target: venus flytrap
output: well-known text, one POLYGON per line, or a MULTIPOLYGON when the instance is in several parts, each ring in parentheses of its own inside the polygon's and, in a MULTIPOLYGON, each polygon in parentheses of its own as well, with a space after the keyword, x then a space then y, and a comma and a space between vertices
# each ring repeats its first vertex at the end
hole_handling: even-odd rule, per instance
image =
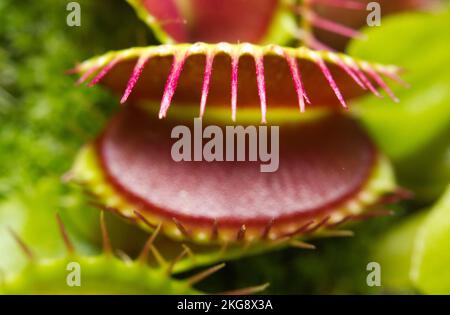
MULTIPOLYGON (((349 101, 370 92, 381 98, 378 86, 394 101, 398 101, 385 80, 399 81, 400 68, 368 62, 330 51, 314 51, 304 46, 292 47, 282 46, 285 28, 278 27, 276 16, 282 12, 292 16, 293 11, 290 4, 267 0, 256 13, 252 2, 233 2, 189 1, 185 7, 177 7, 174 2, 129 1, 138 8, 138 13, 155 31, 164 45, 134 48, 110 52, 77 65, 73 71, 80 75, 78 83, 99 84, 119 94, 124 107, 107 125, 102 133, 81 151, 70 174, 73 181, 82 185, 102 208, 108 209, 148 231, 158 229, 169 239, 184 242, 195 249, 196 261, 181 260, 179 271, 195 266, 288 246, 310 249, 315 247, 303 241, 316 236, 349 235, 348 231, 338 230, 343 223, 383 213, 376 210, 388 195, 396 194, 396 185, 388 162, 357 123, 342 114, 341 109, 347 109, 349 101), (276 153, 277 143, 255 146, 256 141, 246 141, 241 137, 221 156, 217 149, 219 132, 229 138, 229 120, 234 126, 245 114, 245 122, 241 126, 248 136, 257 123, 261 128, 279 126, 279 158, 272 172, 262 172, 255 158, 257 151, 261 160, 270 160, 268 148, 276 153), (260 25, 257 32, 234 15, 247 11, 251 22, 260 25), (210 26, 211 17, 222 20, 229 28, 210 26), (204 141, 198 122, 203 125, 210 141, 204 141), (215 157, 203 159, 205 147, 215 157), (188 142, 190 130, 194 130, 194 144, 188 142), (271 120, 275 111, 282 111, 278 118, 271 120), (248 150, 243 150, 238 143, 249 145, 248 150), (191 19, 194 11, 198 21, 194 24, 191 19), (198 104, 198 109, 192 112, 192 104, 198 104)), ((309 21, 323 25, 324 21, 315 16, 309 21)))
MULTIPOLYGON (((115 51, 79 64, 75 70, 80 76, 79 83, 104 86, 122 97, 123 108, 106 124, 103 132, 81 150, 72 169, 63 179, 75 182, 85 189, 92 203, 120 223, 111 229, 121 242, 112 242, 133 258, 133 262, 121 251, 116 259, 103 251, 97 256, 84 254, 87 244, 92 255, 97 235, 90 239, 92 244, 81 242, 82 250, 56 259, 63 243, 49 226, 48 213, 41 212, 44 205, 51 211, 61 210, 62 203, 53 203, 53 192, 40 192, 43 198, 26 200, 36 212, 24 214, 15 207, 0 213, 2 223, 11 227, 12 233, 5 228, 0 246, 8 251, 7 266, 15 265, 16 277, 8 277, 7 292, 80 293, 190 293, 192 288, 161 274, 169 268, 176 274, 200 266, 291 246, 303 249, 315 249, 310 241, 317 237, 352 235, 344 224, 390 212, 379 209, 389 197, 398 196, 391 166, 357 122, 346 116, 341 108, 355 108, 353 100, 372 92, 375 111, 380 107, 381 89, 396 101, 394 93, 402 99, 401 105, 386 104, 390 109, 375 126, 384 131, 381 138, 396 145, 382 145, 382 152, 390 153, 389 148, 403 149, 425 140, 445 123, 446 111, 433 103, 445 98, 443 76, 438 74, 444 63, 437 56, 418 58, 412 53, 432 51, 435 40, 422 49, 407 48, 408 54, 392 44, 388 46, 399 55, 397 59, 384 58, 386 37, 381 38, 382 45, 376 49, 369 45, 364 58, 397 63, 409 70, 407 79, 419 93, 411 97, 401 89, 388 86, 391 80, 402 85, 399 67, 378 64, 328 51, 317 52, 304 47, 341 49, 349 37, 360 37, 359 25, 351 17, 365 17, 364 1, 337 0, 271 1, 279 6, 270 11, 270 0, 258 8, 254 2, 246 0, 249 6, 239 6, 240 0, 228 1, 229 7, 219 11, 214 5, 227 2, 214 0, 160 1, 143 0, 151 10, 138 12, 153 28, 164 45, 115 51), (247 130, 276 126, 280 127, 279 166, 274 173, 260 173, 260 161, 228 161, 218 158, 174 163, 170 153, 176 140, 170 137, 172 129, 182 125, 194 131, 193 121, 199 116, 207 131, 200 152, 210 144, 208 151, 214 156, 217 147, 206 141, 220 142, 212 131, 226 135, 226 127, 241 126, 247 130), (156 272, 147 272, 150 267, 136 268, 135 251, 145 241, 130 237, 129 231, 153 233, 146 246, 151 265, 161 264, 156 272), (399 126, 423 125, 426 117, 434 117, 433 128, 425 128, 416 134, 405 128, 418 141, 396 142, 399 126), (14 239, 34 258, 22 273, 23 261, 16 258, 17 246, 10 247, 14 239), (406 109, 411 99, 415 105, 420 100, 434 115, 406 109), (261 27, 248 29, 243 22, 250 20, 261 27), (152 285, 148 283, 146 273, 156 275, 152 285), (52 241, 47 252, 44 241, 49 235, 52 241), (76 281, 77 263, 80 267, 81 281, 76 281), (220 33, 219 25, 227 25, 227 34, 220 33), (123 287, 123 291, 113 291, 112 286, 117 284, 123 287), (73 272, 74 277, 69 287, 65 281, 73 272), (416 83, 415 75, 428 80, 416 83), (40 254, 47 257, 46 262, 36 258, 40 254), (429 95, 440 95, 431 101, 429 95)), ((96 234, 87 214, 98 216, 96 210, 79 205, 81 211, 72 213, 67 233, 71 236, 75 225, 89 235, 96 234)), ((383 13, 420 5, 423 1, 388 1, 380 1, 383 13)), ((426 25, 416 28, 415 33, 406 23, 403 37, 425 34, 430 42, 438 32, 426 31, 426 25)), ((436 279, 427 276, 419 275, 421 285, 435 289, 436 279)), ((426 269, 433 270, 438 256, 430 250, 426 269)), ((72 115, 62 112, 49 119, 52 124, 72 115)), ((83 27, 98 19, 84 18, 88 11, 83 4, 83 27)), ((253 153, 251 139, 240 152, 253 153)), ((61 89, 56 88, 55 99, 49 101, 53 107, 61 89)), ((206 274, 221 268, 220 264, 206 270, 206 274)), ((383 287, 387 270, 383 262, 383 287)), ((440 166, 434 163, 440 175, 445 175, 440 166)), ((433 28, 443 31, 443 23, 433 28)), ((82 116, 88 126, 93 121, 82 116)), ((327 257, 315 252, 315 258, 327 257)), ((301 258, 301 267, 309 264, 301 258)), ((78 240, 73 247, 80 248, 78 240)))

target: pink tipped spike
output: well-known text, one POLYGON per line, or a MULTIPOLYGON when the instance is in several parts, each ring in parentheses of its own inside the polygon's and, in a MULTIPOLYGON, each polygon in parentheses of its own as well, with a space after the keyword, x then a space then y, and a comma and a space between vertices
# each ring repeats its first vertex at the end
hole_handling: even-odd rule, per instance
POLYGON ((341 59, 337 58, 336 60, 339 67, 343 69, 361 88, 365 90, 367 89, 367 88, 363 83, 358 76, 353 70, 353 69, 346 64, 341 59))
POLYGON ((371 76, 374 80, 389 96, 394 102, 398 103, 400 101, 399 100, 392 91, 389 87, 378 74, 370 65, 366 65, 364 70, 371 76))
POLYGON ((123 95, 120 102, 122 104, 126 102, 128 98, 135 86, 146 64, 149 59, 149 56, 144 55, 139 58, 134 68, 131 76, 127 84, 127 86, 123 95))
POLYGON ((263 56, 261 55, 255 55, 254 57, 256 69, 256 76, 258 88, 258 93, 260 98, 261 106, 261 111, 262 117, 261 121, 262 123, 266 123, 266 95, 265 84, 264 69, 263 56))
POLYGON ((121 59, 122 58, 115 58, 107 64, 92 80, 88 85, 90 87, 94 86, 95 85, 101 81, 106 75, 121 59))
POLYGON ((298 98, 300 111, 303 112, 305 111, 305 99, 307 99, 309 104, 309 101, 305 93, 302 82, 300 73, 298 69, 298 64, 296 58, 291 56, 286 53, 285 54, 285 59, 287 60, 291 73, 294 83, 298 98))
POLYGON ((353 69, 358 76, 367 88, 376 96, 380 98, 384 98, 383 97, 372 84, 369 79, 365 76, 364 72, 360 70, 356 64, 355 63, 354 69, 353 69))
POLYGON ((159 117, 160 119, 166 116, 168 110, 171 104, 171 101, 176 89, 180 75, 182 71, 185 62, 189 54, 185 53, 181 58, 179 55, 175 55, 174 58, 171 71, 168 78, 166 83, 159 113, 159 117))
POLYGON ((341 24, 332 21, 319 16, 309 11, 307 15, 306 13, 304 17, 309 19, 313 25, 324 30, 332 32, 346 37, 353 38, 359 38, 361 39, 365 37, 362 33, 358 31, 341 24))
POLYGON ((98 67, 91 67, 93 68, 89 68, 76 82, 76 85, 79 85, 86 81, 92 74, 98 70, 98 67))
POLYGON ((231 66, 232 70, 231 79, 231 98, 232 116, 232 120, 235 121, 236 119, 237 99, 238 78, 239 54, 234 54, 232 55, 231 66))
POLYGON ((202 90, 201 102, 200 107, 200 117, 203 117, 206 105, 206 102, 209 90, 210 81, 212 72, 212 68, 214 57, 214 53, 208 53, 206 57, 206 61, 205 66, 203 83, 202 90))
POLYGON ((322 58, 318 56, 316 62, 319 67, 330 85, 337 97, 342 106, 346 109, 348 108, 346 104, 345 100, 340 91, 328 68, 322 58))
POLYGON ((406 82, 401 78, 400 78, 398 74, 394 72, 386 70, 382 70, 384 71, 380 71, 381 73, 395 82, 406 88, 409 88, 410 86, 410 84, 406 82))
POLYGON ((365 8, 365 6, 363 3, 351 0, 312 0, 312 2, 316 4, 320 4, 337 7, 340 8, 356 10, 361 10, 365 8))

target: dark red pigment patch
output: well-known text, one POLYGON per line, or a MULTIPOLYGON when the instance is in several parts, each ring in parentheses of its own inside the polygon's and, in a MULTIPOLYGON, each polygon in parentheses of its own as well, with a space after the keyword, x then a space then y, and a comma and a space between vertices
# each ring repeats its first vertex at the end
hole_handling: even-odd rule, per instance
POLYGON ((263 227, 271 220, 278 223, 307 219, 326 212, 353 197, 367 181, 374 165, 376 152, 371 141, 354 121, 339 115, 335 115, 313 122, 280 125, 280 163, 278 171, 273 173, 260 173, 260 162, 173 162, 171 155, 171 146, 176 140, 170 138, 171 130, 174 125, 170 120, 161 121, 145 112, 130 105, 113 119, 97 142, 101 163, 110 183, 129 200, 141 206, 140 212, 148 211, 171 219, 175 218, 185 223, 199 226, 216 222, 222 226, 239 227, 243 224, 263 227))
POLYGON ((175 0, 140 0, 146 10, 159 21, 165 31, 177 42, 195 42, 199 41, 213 43, 224 41, 232 43, 243 42, 259 42, 265 35, 276 12, 276 8, 279 4, 279 0, 183 0, 184 8, 178 7, 175 0))

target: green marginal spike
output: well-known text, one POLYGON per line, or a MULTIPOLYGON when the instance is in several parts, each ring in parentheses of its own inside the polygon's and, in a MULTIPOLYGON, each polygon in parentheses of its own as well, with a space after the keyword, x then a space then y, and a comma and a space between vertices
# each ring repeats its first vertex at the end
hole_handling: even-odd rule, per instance
MULTIPOLYGON (((58 258, 33 258, 20 272, 7 274, 0 284, 0 294, 7 294, 178 294, 184 295, 195 294, 203 294, 191 286, 223 268, 223 264, 210 268, 184 280, 172 279, 165 268, 154 268, 142 263, 138 260, 122 260, 113 256, 109 250, 97 255, 84 255, 73 249, 68 255, 58 258)), ((69 236, 62 222, 58 219, 64 244, 68 242, 69 236)), ((102 215, 102 222, 104 242, 109 242, 106 229, 102 215)), ((25 243, 14 233, 19 246, 23 248, 25 243)), ((243 294, 249 294, 262 290, 251 290, 241 289, 243 294)), ((174 260, 170 266, 175 266, 178 262, 174 260)))

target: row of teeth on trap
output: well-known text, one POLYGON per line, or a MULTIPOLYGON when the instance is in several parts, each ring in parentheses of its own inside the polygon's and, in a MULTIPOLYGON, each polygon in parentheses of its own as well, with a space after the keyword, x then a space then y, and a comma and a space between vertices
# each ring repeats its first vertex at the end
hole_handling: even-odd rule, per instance
POLYGON ((115 66, 122 62, 133 59, 137 60, 120 102, 125 103, 132 92, 150 58, 156 57, 173 56, 172 66, 166 82, 159 110, 159 118, 164 118, 169 108, 185 63, 190 56, 197 55, 204 55, 206 59, 203 77, 200 106, 200 118, 204 114, 209 90, 215 56, 219 54, 227 54, 231 59, 231 103, 232 121, 236 119, 239 62, 239 58, 244 55, 249 55, 253 58, 255 63, 257 87, 261 108, 262 122, 266 123, 266 94, 264 70, 264 56, 273 55, 281 57, 287 61, 296 92, 300 111, 305 112, 306 103, 311 103, 302 81, 301 70, 298 65, 298 59, 310 60, 318 66, 343 108, 347 108, 346 102, 326 63, 337 65, 363 89, 368 90, 378 97, 382 97, 375 87, 374 83, 383 89, 393 101, 398 102, 398 99, 382 78, 384 76, 406 87, 408 86, 398 75, 400 68, 393 66, 385 66, 355 59, 348 56, 332 52, 310 50, 304 47, 294 48, 288 48, 275 45, 258 46, 247 43, 237 44, 222 43, 214 44, 197 43, 193 44, 165 45, 136 48, 110 53, 87 61, 77 66, 74 71, 82 75, 76 83, 81 84, 93 76, 87 86, 93 86, 100 82, 115 66))
MULTIPOLYGON (((161 228, 159 225, 150 235, 138 255, 134 260, 121 250, 113 248, 105 220, 104 211, 100 212, 100 224, 102 244, 102 255, 114 259, 117 255, 124 263, 132 265, 133 264, 144 266, 148 266, 148 259, 151 254, 154 257, 158 265, 159 269, 167 278, 176 273, 177 265, 180 261, 188 256, 192 259, 195 259, 195 254, 190 247, 184 244, 180 253, 169 261, 164 258, 158 249, 155 244, 161 228)), ((12 229, 8 228, 10 234, 30 263, 44 263, 49 264, 50 259, 39 259, 33 249, 12 229)), ((190 287, 194 286, 226 266, 223 262, 203 270, 187 278, 180 280, 190 287)), ((61 237, 68 254, 74 259, 79 255, 59 214, 56 214, 56 220, 61 237)), ((248 287, 241 288, 234 290, 216 293, 226 295, 247 295, 263 291, 269 286, 269 282, 264 284, 248 287)), ((0 282, 0 286, 4 283, 0 282)))
MULTIPOLYGON (((275 246, 294 243, 299 247, 299 237, 329 237, 352 236, 353 232, 340 229, 345 223, 363 220, 374 217, 392 215, 391 211, 385 209, 385 205, 393 203, 410 197, 408 193, 399 188, 391 193, 383 193, 381 198, 374 203, 378 183, 372 183, 368 190, 375 192, 369 194, 367 190, 362 191, 352 200, 344 204, 328 215, 323 215, 313 219, 307 219, 287 225, 282 228, 276 227, 274 220, 268 220, 266 224, 257 228, 243 224, 237 228, 223 228, 216 219, 208 228, 199 228, 186 224, 176 217, 164 218, 152 215, 138 206, 121 206, 125 201, 120 201, 121 197, 114 198, 105 203, 106 198, 101 195, 107 193, 104 187, 91 192, 88 188, 84 191, 90 198, 90 204, 102 211, 107 211, 117 215, 132 223, 136 223, 149 230, 163 229, 165 234, 179 240, 193 241, 201 243, 210 242, 221 244, 226 248, 229 244, 239 243, 248 246, 252 244, 257 245, 262 241, 275 246), (114 205, 110 202, 114 200, 114 205), (368 210, 363 213, 363 209, 368 210)), ((314 248, 308 244, 307 248, 314 248)))
MULTIPOLYGON (((299 240, 298 238, 325 237, 340 237, 353 236, 353 232, 340 228, 346 223, 354 221, 359 221, 374 217, 392 215, 392 211, 383 209, 383 201, 378 204, 365 213, 358 212, 354 214, 350 212, 350 209, 339 209, 335 213, 314 219, 302 221, 300 224, 291 224, 289 230, 284 232, 280 231, 273 233, 274 220, 270 220, 261 228, 248 228, 246 224, 242 224, 238 229, 219 229, 219 225, 218 221, 212 222, 210 228, 206 230, 199 230, 192 226, 192 229, 179 220, 174 217, 165 222, 165 234, 169 235, 179 240, 192 241, 201 243, 210 242, 220 244, 224 247, 220 252, 225 252, 227 245, 238 243, 246 246, 255 245, 265 242, 270 245, 275 246, 286 244, 298 244, 294 247, 300 247, 300 244, 308 244, 299 240)), ((143 212, 135 210, 131 213, 124 213, 114 208, 111 208, 101 204, 94 198, 89 204, 104 211, 112 212, 130 222, 136 223, 147 229, 153 230, 160 229, 162 225, 162 220, 157 224, 151 222, 143 212)), ((316 248, 313 245, 309 244, 304 247, 310 249, 316 248)))

